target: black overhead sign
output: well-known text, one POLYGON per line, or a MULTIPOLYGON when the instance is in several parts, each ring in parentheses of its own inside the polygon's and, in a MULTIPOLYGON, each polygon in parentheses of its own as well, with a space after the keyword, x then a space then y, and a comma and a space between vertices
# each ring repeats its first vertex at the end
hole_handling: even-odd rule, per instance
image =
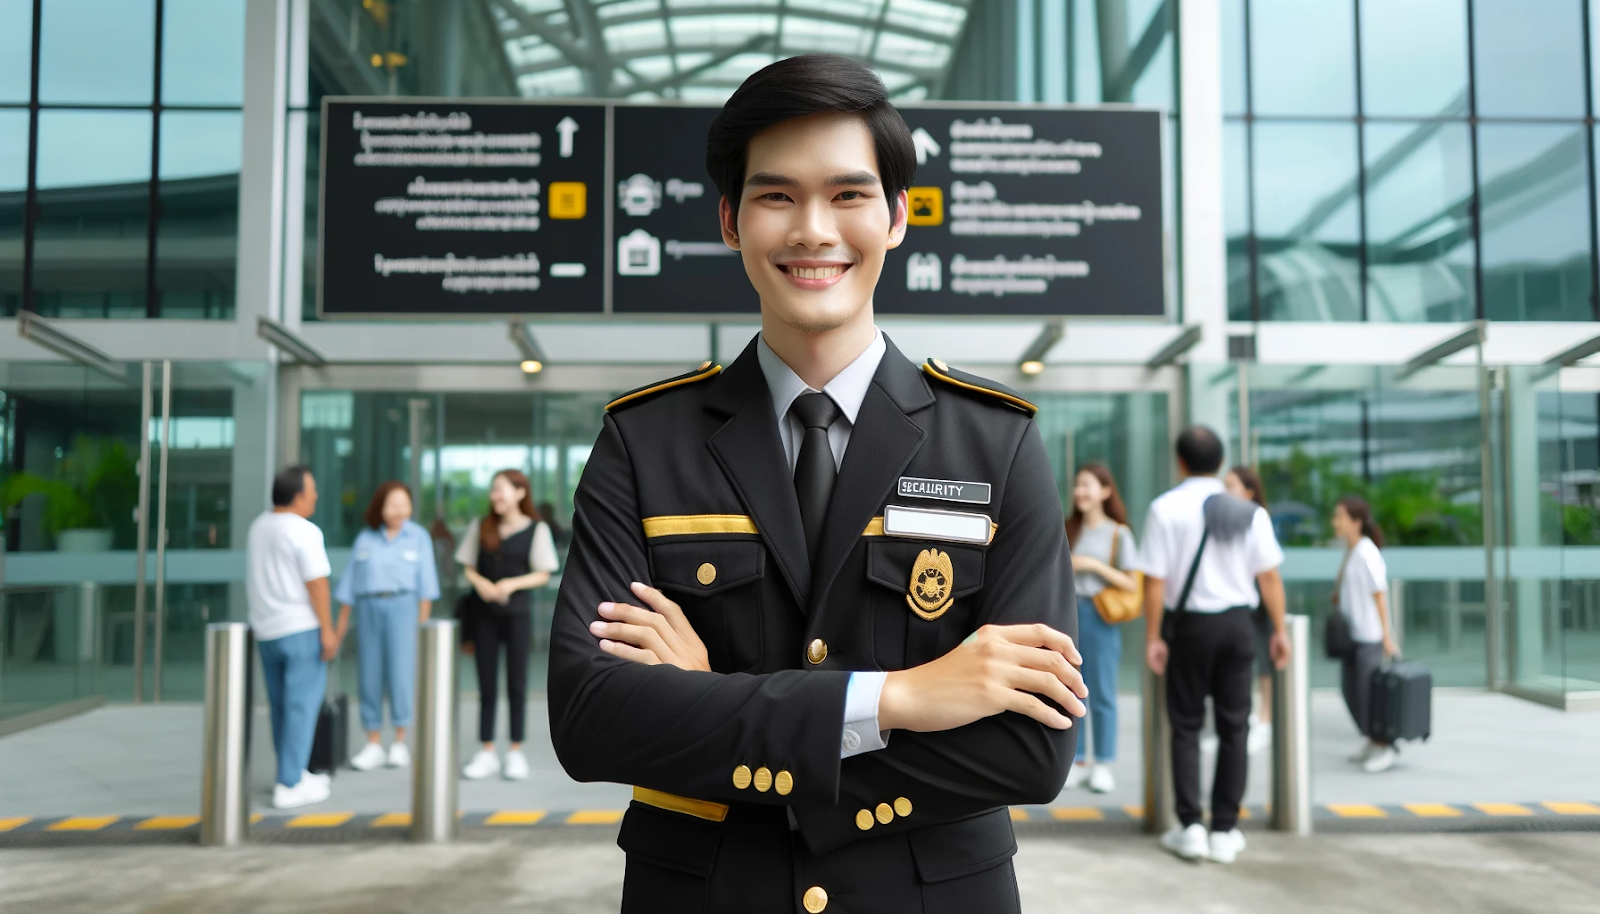
MULTIPOLYGON (((754 315, 759 308, 738 256, 721 242, 715 189, 704 170, 704 139, 718 108, 615 103, 561 104, 414 99, 398 102, 359 98, 324 100, 319 311, 326 316, 451 316, 569 314, 754 315)), ((1049 108, 1028 106, 904 106, 919 156, 905 243, 888 255, 874 302, 879 314, 998 316, 1162 316, 1164 279, 1160 112, 1146 110, 1049 108)))

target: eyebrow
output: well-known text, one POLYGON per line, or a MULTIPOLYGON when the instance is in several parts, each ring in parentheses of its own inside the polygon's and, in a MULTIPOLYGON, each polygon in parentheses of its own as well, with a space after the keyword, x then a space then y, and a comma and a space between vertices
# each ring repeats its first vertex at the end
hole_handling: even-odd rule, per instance
MULTIPOLYGON (((826 186, 855 186, 876 187, 880 185, 880 179, 870 171, 856 171, 832 176, 824 182, 826 186)), ((764 172, 758 172, 749 176, 746 182, 746 187, 796 187, 801 183, 798 179, 780 174, 764 172)))

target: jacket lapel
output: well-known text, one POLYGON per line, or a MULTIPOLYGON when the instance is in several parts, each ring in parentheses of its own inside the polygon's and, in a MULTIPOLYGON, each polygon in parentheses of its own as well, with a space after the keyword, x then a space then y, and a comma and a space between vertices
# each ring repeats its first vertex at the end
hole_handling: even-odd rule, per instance
MULTIPOLYGON (((826 595, 844 562, 902 472, 926 439, 926 432, 908 415, 933 404, 935 399, 921 373, 885 336, 886 350, 857 415, 832 496, 821 540, 820 554, 811 572, 811 595, 826 595)), ((803 538, 800 554, 804 555, 803 538)))
POLYGON ((725 372, 714 380, 706 402, 707 410, 731 417, 708 438, 708 446, 747 510, 777 563, 799 607, 806 607, 811 576, 797 499, 785 459, 768 388, 759 365, 754 340, 725 372))

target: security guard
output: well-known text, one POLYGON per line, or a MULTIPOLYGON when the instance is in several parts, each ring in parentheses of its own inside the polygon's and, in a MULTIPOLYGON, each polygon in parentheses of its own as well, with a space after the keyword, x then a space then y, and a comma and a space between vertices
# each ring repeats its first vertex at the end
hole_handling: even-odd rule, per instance
POLYGON ((576 493, 572 545, 553 623, 548 696, 553 746, 575 779, 636 784, 618 842, 627 854, 624 912, 958 912, 1019 910, 1009 804, 1051 802, 1060 790, 1074 753, 1072 718, 1083 715, 1073 587, 1060 501, 1029 402, 1008 389, 933 361, 915 366, 874 325, 870 300, 887 250, 901 241, 915 152, 905 125, 871 71, 842 58, 812 55, 781 61, 750 77, 712 126, 707 165, 722 192, 722 229, 761 297, 763 331, 726 370, 710 364, 613 401, 576 493))

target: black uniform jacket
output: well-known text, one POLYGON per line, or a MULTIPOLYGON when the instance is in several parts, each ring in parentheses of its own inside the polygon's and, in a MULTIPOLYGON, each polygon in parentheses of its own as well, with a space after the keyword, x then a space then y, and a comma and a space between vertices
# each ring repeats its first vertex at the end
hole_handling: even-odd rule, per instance
POLYGON ((816 562, 808 562, 798 505, 754 341, 725 373, 709 367, 612 404, 576 492, 572 542, 553 622, 548 691, 552 743, 567 772, 576 779, 637 785, 618 840, 627 857, 623 907, 625 912, 989 912, 1018 910, 1009 804, 1048 803, 1058 795, 1073 756, 1077 728, 1059 731, 1009 712, 943 733, 893 731, 886 748, 840 760, 849 671, 905 669, 940 658, 983 624, 1045 623, 1076 638, 1076 606, 1060 501, 1030 404, 995 384, 932 363, 921 371, 890 343, 859 410, 834 489, 816 562), (708 650, 713 673, 625 662, 602 652, 589 628, 602 601, 638 602, 627 589, 630 581, 650 582, 680 604, 708 650), (987 544, 884 535, 885 506, 985 514, 992 520, 987 544), (987 503, 966 503, 900 494, 902 478, 988 484, 987 503))

